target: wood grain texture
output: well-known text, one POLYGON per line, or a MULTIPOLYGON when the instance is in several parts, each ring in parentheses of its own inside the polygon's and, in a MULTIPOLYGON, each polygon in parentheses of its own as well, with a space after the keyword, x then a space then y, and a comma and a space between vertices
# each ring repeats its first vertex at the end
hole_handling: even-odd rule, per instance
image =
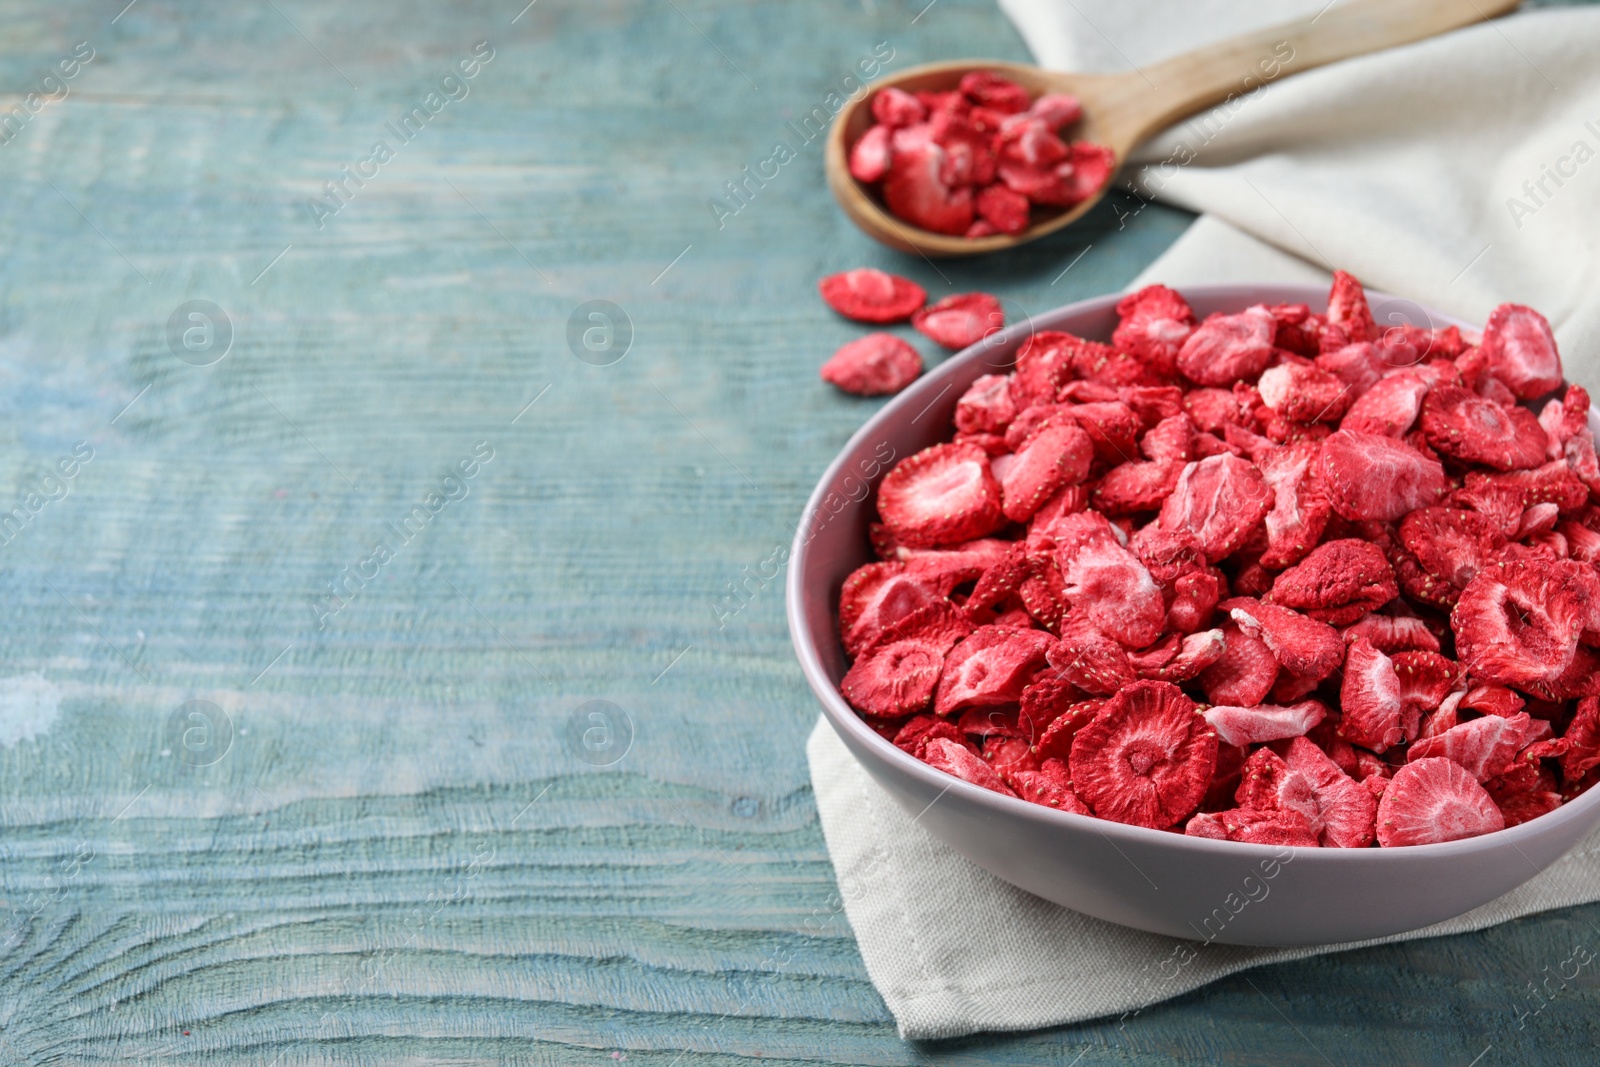
POLYGON ((51 728, 0 752, 0 1064, 606 1063, 1097 1064, 1447 1062, 1583 1062, 1600 1037, 1593 969, 1539 1011, 1529 992, 1581 944, 1600 951, 1600 907, 1573 909, 1466 936, 1265 968, 1131 1017, 1053 1031, 914 1047, 899 1041, 844 923, 809 791, 802 743, 817 715, 788 648, 779 585, 747 578, 790 534, 814 477, 875 405, 821 387, 816 368, 857 331, 812 296, 820 273, 867 263, 909 273, 936 294, 985 287, 1024 314, 1124 285, 1184 228, 1186 215, 1119 197, 1077 227, 994 261, 934 265, 877 248, 840 216, 822 182, 819 140, 803 145, 785 124, 818 107, 877 41, 896 49, 891 68, 957 55, 1027 58, 989 0, 841 5, 611 2, 319 4, 0 3, 0 91, 22 94, 81 40, 96 56, 0 150, 0 502, 9 510, 81 441, 94 457, 0 549, 0 678, 38 672, 62 693, 51 728), (320 228, 307 206, 483 40, 495 57, 320 228), (319 628, 329 584, 362 562, 480 441, 494 455, 319 628), (595 298, 623 306, 635 333, 627 356, 609 367, 580 362, 567 344, 568 317, 595 298), (186 300, 225 308, 233 347, 210 367, 176 358, 166 323, 186 300), (598 767, 568 729, 573 710, 597 698, 620 706, 633 726, 626 756, 598 767), (735 211, 723 187, 789 139, 797 156, 735 211), (196 699, 216 705, 207 735, 173 714, 196 699))

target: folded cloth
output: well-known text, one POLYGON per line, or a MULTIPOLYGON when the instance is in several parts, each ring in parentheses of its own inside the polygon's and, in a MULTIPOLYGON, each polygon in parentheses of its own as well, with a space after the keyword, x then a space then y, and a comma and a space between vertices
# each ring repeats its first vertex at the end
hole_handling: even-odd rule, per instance
MULTIPOLYGON (((1515 15, 1417 44, 1296 75, 1160 134, 1137 154, 1131 176, 1139 192, 1204 214, 1134 285, 1271 280, 1326 283, 1331 267, 1349 270, 1368 284, 1479 323, 1501 301, 1530 303, 1552 318, 1570 379, 1595 386, 1600 355, 1600 93, 1600 9, 1554 9, 1515 15)), ((908 1039, 946 1038, 983 1030, 1033 1029, 1137 1010, 1248 967, 1356 947, 1348 944, 1271 950, 1181 941, 1106 923, 1041 900, 994 877, 930 836, 863 772, 823 720, 807 746, 819 814, 846 908, 870 976, 908 1039)), ((1322 10, 1326 0, 1287 0, 1271 5, 1225 0, 1130 4, 1107 0, 999 0, 1044 66, 1080 70, 1121 70, 1273 21, 1322 10)), ((1599 833, 1522 887, 1464 916, 1384 941, 1466 932, 1539 911, 1600 900, 1599 833)))

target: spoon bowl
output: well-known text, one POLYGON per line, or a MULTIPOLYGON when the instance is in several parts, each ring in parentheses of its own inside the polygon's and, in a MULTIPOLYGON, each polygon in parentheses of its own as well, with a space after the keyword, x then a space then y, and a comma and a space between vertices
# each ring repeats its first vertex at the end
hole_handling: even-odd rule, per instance
POLYGON ((1063 228, 1086 214, 1111 186, 1109 180, 1092 196, 1070 208, 1034 208, 1031 224, 1020 234, 972 238, 934 233, 890 214, 879 197, 849 174, 848 151, 873 123, 870 98, 882 88, 895 87, 909 92, 956 90, 963 75, 974 70, 992 71, 1021 85, 1034 98, 1049 92, 1075 95, 1082 104, 1082 118, 1070 129, 1071 139, 1098 143, 1109 148, 1119 169, 1142 141, 1176 121, 1212 105, 1252 95, 1280 78, 1331 62, 1409 43, 1490 18, 1515 8, 1520 0, 1347 0, 1316 15, 1254 31, 1122 74, 1065 73, 1003 61, 957 60, 918 66, 881 80, 844 107, 835 118, 826 141, 824 162, 829 188, 848 216, 869 236, 897 250, 938 258, 995 252, 1032 241, 1063 228))

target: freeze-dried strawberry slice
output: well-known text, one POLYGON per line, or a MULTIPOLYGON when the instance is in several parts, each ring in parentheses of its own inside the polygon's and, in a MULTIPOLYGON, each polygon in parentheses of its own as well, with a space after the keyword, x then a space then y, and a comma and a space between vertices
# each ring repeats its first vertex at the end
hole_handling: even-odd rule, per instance
POLYGON ((1350 342, 1377 341, 1380 332, 1374 321, 1361 283, 1351 275, 1343 271, 1335 271, 1329 298, 1327 320, 1329 324, 1341 328, 1350 342))
POLYGON ((859 181, 870 183, 878 181, 888 172, 892 158, 891 128, 881 125, 875 125, 867 130, 856 142, 849 153, 849 170, 852 177, 859 181))
POLYGON ((914 328, 947 349, 958 350, 976 344, 991 333, 1004 326, 1004 313, 1000 301, 991 295, 979 292, 946 296, 937 302, 914 313, 911 318, 914 328))
POLYGON ((1214 704, 1250 707, 1259 705, 1270 692, 1279 672, 1279 664, 1265 643, 1258 638, 1245 634, 1237 624, 1230 621, 1222 625, 1225 648, 1222 656, 1199 675, 1199 681, 1209 701, 1214 704))
POLYGON ((1110 695, 1136 679, 1129 656, 1122 645, 1099 632, 1079 616, 1071 616, 1063 622, 1061 639, 1047 652, 1047 660, 1052 670, 1086 692, 1102 696, 1110 695))
POLYGON ((1255 844, 1264 844, 1295 847, 1313 847, 1317 845, 1317 838, 1304 816, 1293 810, 1262 812, 1246 808, 1236 808, 1215 813, 1199 812, 1189 819, 1184 831, 1186 835, 1255 844))
POLYGON ((1297 423, 1338 422, 1354 400, 1354 393, 1348 385, 1333 375, 1311 364, 1299 364, 1284 362, 1263 371, 1257 384, 1263 403, 1285 419, 1297 423))
POLYGON ((1423 400, 1432 386, 1424 376, 1413 371, 1407 370, 1392 374, 1377 381, 1358 396, 1340 422, 1340 428, 1354 432, 1401 438, 1410 431, 1422 410, 1423 400))
POLYGON ((1009 114, 1027 111, 1031 105, 1027 90, 1012 81, 990 71, 970 71, 961 78, 959 88, 974 104, 1009 114))
POLYGON ((1321 369, 1332 375, 1350 388, 1352 397, 1360 398, 1377 385, 1387 372, 1392 371, 1375 345, 1367 342, 1358 342, 1315 354, 1314 363, 1321 369))
POLYGON ((1056 561, 1063 579, 1065 595, 1071 607, 1101 632, 1130 648, 1143 648, 1159 638, 1167 610, 1159 588, 1140 560, 1122 545, 1103 516, 1088 511, 1062 521, 1059 528, 1056 561))
POLYGON ((1084 699, 1086 694, 1062 676, 1047 668, 1037 673, 1024 689, 1019 699, 1020 708, 1019 715, 1027 717, 1039 731, 1045 729, 1068 710, 1072 705, 1084 699))
POLYGON ((1205 670, 1220 660, 1226 649, 1226 639, 1221 629, 1210 630, 1188 634, 1183 637, 1176 654, 1162 666, 1137 672, 1141 678, 1178 683, 1194 680, 1205 670))
POLYGON ((894 215, 931 232, 963 236, 974 220, 972 189, 967 186, 951 187, 943 178, 947 157, 946 150, 932 140, 930 133, 902 137, 910 131, 902 129, 893 139, 893 155, 891 167, 883 180, 882 189, 885 204, 894 215))
POLYGON ((878 91, 874 96, 871 106, 873 117, 881 125, 892 128, 913 125, 924 121, 927 117, 927 108, 916 96, 897 88, 890 87, 878 91))
POLYGON ((981 219, 990 223, 998 233, 1010 235, 1020 234, 1027 229, 1030 219, 1030 203, 1027 197, 997 182, 979 189, 975 202, 976 210, 981 219))
POLYGON ((1221 455, 1186 464, 1173 493, 1162 507, 1159 520, 1162 528, 1185 531, 1196 538, 1211 563, 1224 559, 1240 547, 1271 507, 1274 499, 1259 470, 1249 462, 1231 455, 1221 455))
POLYGON ((1012 785, 1010 774, 1014 772, 1033 772, 1039 770, 1039 762, 1028 741, 1018 738, 1004 736, 995 732, 986 739, 981 755, 985 762, 995 769, 1008 785, 1012 785))
POLYGON ((977 578, 1012 550, 1012 542, 991 538, 983 538, 940 549, 916 548, 896 545, 892 558, 905 564, 905 573, 947 596, 957 586, 977 578))
POLYGON ((1217 733, 1220 742, 1229 745, 1242 746, 1303 736, 1325 718, 1328 709, 1318 701, 1311 700, 1289 706, 1259 705, 1252 707, 1216 705, 1203 712, 1217 733))
POLYGON ((1600 764, 1600 699, 1590 696, 1579 701, 1575 713, 1564 734, 1569 746, 1567 751, 1560 759, 1563 777, 1569 782, 1577 782, 1600 764))
POLYGON ((1176 372, 1178 352, 1195 328, 1195 314, 1182 296, 1173 290, 1161 285, 1150 285, 1123 298, 1115 308, 1121 320, 1112 336, 1112 344, 1117 348, 1137 356, 1159 374, 1169 376, 1176 372))
POLYGON ((1007 783, 1021 799, 1059 810, 1087 816, 1092 814, 1087 806, 1074 793, 1066 765, 1059 760, 1046 760, 1038 771, 1013 771, 1004 776, 1007 783))
POLYGON ((981 537, 1002 525, 1001 491, 990 470, 988 456, 972 445, 941 444, 930 447, 901 461, 885 476, 879 488, 877 502, 885 523, 902 544, 929 547, 948 545, 981 537))
MULTIPOLYGON (((1073 372, 1083 381, 1064 385, 1058 392, 1057 400, 1092 398, 1067 395, 1067 391, 1104 386, 1124 388, 1143 385, 1151 380, 1147 367, 1133 355, 1119 351, 1112 346, 1089 340, 1082 340, 1075 346, 1072 357, 1073 372)), ((1136 434, 1143 429, 1142 424, 1132 432, 1136 434)))
POLYGON ((1151 460, 1180 460, 1186 462, 1192 458, 1196 431, 1195 425, 1190 415, 1181 412, 1162 419, 1141 438, 1139 444, 1141 452, 1151 460))
POLYGON ((1491 313, 1483 333, 1480 348, 1496 378, 1505 383, 1519 399, 1534 399, 1557 389, 1562 381, 1562 364, 1550 326, 1543 315, 1531 308, 1513 304, 1502 304, 1491 313))
POLYGON ((993 738, 1026 739, 1032 742, 1029 737, 1031 722, 1023 722, 1014 706, 967 707, 962 713, 957 723, 958 729, 965 734, 986 741, 993 738))
POLYGON ((1325 542, 1311 551, 1300 563, 1278 575, 1273 582, 1270 598, 1275 603, 1303 611, 1310 616, 1335 626, 1347 625, 1366 613, 1387 603, 1398 594, 1393 569, 1378 546, 1359 539, 1341 538, 1325 542))
MULTIPOLYGON (((1588 487, 1576 477, 1564 461, 1556 460, 1534 469, 1495 474, 1468 472, 1465 478, 1465 487, 1454 494, 1476 510, 1488 511, 1494 507, 1493 497, 1510 497, 1524 509, 1542 503, 1555 503, 1562 514, 1576 512, 1587 504, 1589 497, 1588 487)), ((1514 517, 1514 523, 1504 531, 1508 537, 1513 535, 1521 517, 1519 510, 1514 517)))
POLYGON ((1451 616, 1458 655, 1475 679, 1523 688, 1555 682, 1572 662, 1589 613, 1589 590, 1572 569, 1587 566, 1576 562, 1501 562, 1485 568, 1465 587, 1451 616))
POLYGON ((1172 493, 1185 467, 1185 460, 1157 460, 1146 462, 1132 462, 1120 464, 1109 470, 1091 492, 1091 505, 1109 515, 1118 515, 1157 510, 1172 493))
POLYGON ((1318 483, 1316 460, 1318 453, 1318 445, 1305 442, 1261 454, 1256 461, 1264 482, 1273 494, 1273 505, 1264 518, 1268 545, 1261 557, 1261 565, 1270 569, 1281 569, 1300 561, 1321 539, 1331 513, 1331 508, 1318 483))
POLYGON ((868 323, 892 323, 906 320, 926 303, 926 291, 910 280, 871 268, 859 268, 823 278, 818 284, 821 295, 831 308, 847 318, 868 323))
POLYGON ((1483 783, 1486 791, 1502 812, 1507 827, 1515 826, 1552 811, 1561 805, 1563 798, 1557 787, 1554 775, 1542 767, 1514 764, 1506 773, 1483 783))
POLYGON ((1331 626, 1276 604, 1265 603, 1249 598, 1233 598, 1219 605, 1245 633, 1262 639, 1283 668, 1316 683, 1332 674, 1345 659, 1345 645, 1337 630, 1331 626))
POLYGON ((1430 712, 1439 707, 1441 702, 1456 685, 1463 673, 1456 664, 1436 652, 1420 651, 1396 652, 1391 658, 1401 685, 1401 698, 1408 711, 1430 712))
POLYGON ((1416 738, 1420 726, 1420 710, 1407 708, 1401 697, 1401 684, 1392 660, 1361 638, 1349 646, 1340 691, 1342 715, 1337 731, 1339 737, 1378 753, 1416 738))
POLYGON ((1073 739, 1069 764, 1075 790, 1099 817, 1159 829, 1174 825, 1193 812, 1203 797, 1216 764, 1217 738, 1193 702, 1170 683, 1139 681, 1120 690, 1073 739))
POLYGON ((955 413, 955 424, 961 433, 1003 433, 1017 413, 1011 393, 1009 377, 999 375, 985 375, 978 378, 958 401, 955 413))
POLYGON ((923 758, 925 763, 974 785, 1009 796, 1016 796, 991 766, 962 746, 952 741, 939 738, 928 741, 923 758))
POLYGON ((1384 436, 1341 430, 1328 437, 1321 446, 1320 477, 1333 509, 1346 519, 1392 521, 1415 509, 1436 503, 1448 484, 1440 462, 1403 443, 1384 436))
POLYGON ((953 634, 935 636, 918 636, 874 645, 857 659, 840 683, 840 690, 851 705, 865 714, 881 718, 894 718, 920 711, 927 706, 939 681, 947 653, 957 640, 953 634))
POLYGON ((1143 428, 1137 414, 1127 405, 1119 401, 1078 403, 1065 408, 1091 438, 1097 456, 1108 464, 1132 461, 1137 457, 1137 438, 1143 428))
POLYGON ((1019 411, 1036 401, 1053 401, 1058 388, 1070 378, 1072 371, 1070 345, 1078 339, 1064 332, 1044 330, 1036 332, 1027 338, 1017 352, 1013 391, 1019 411))
POLYGON ((1129 547, 1138 557, 1158 583, 1165 587, 1171 587, 1176 580, 1186 574, 1203 571, 1206 565, 1204 554, 1196 540, 1184 531, 1162 529, 1157 523, 1152 522, 1134 532, 1129 541, 1129 547))
POLYGON ((1073 95, 1061 93, 1046 93, 1035 99, 1028 110, 1029 116, 1041 119, 1052 129, 1057 129, 1077 122, 1081 117, 1082 111, 1081 102, 1073 95))
POLYGON ((1227 426, 1242 426, 1244 419, 1237 400, 1229 390, 1214 388, 1191 389, 1183 398, 1183 410, 1191 416, 1199 430, 1220 434, 1227 426))
POLYGON ((1413 762, 1424 758, 1445 757, 1460 765, 1481 782, 1505 772, 1518 752, 1531 725, 1531 719, 1524 711, 1511 717, 1485 716, 1458 724, 1433 736, 1418 739, 1408 750, 1407 759, 1413 762))
POLYGON ((1091 722, 1106 703, 1105 699, 1091 699, 1073 703, 1046 727, 1037 742, 1035 747, 1041 759, 1054 759, 1060 761, 1068 759, 1073 739, 1078 731, 1091 722))
POLYGON ((943 598, 938 592, 922 581, 906 574, 904 564, 894 562, 867 564, 851 574, 841 588, 839 614, 842 642, 850 655, 855 656, 884 628, 943 598))
POLYGON ((1183 574, 1172 583, 1173 597, 1168 609, 1167 625, 1180 632, 1191 634, 1210 626, 1214 609, 1223 592, 1222 581, 1216 573, 1203 571, 1183 574))
POLYGON ((1054 638, 1042 631, 988 626, 978 628, 956 645, 945 657, 935 700, 935 711, 942 716, 967 707, 1000 705, 1018 701, 1024 688, 1045 662, 1046 650, 1054 644, 1054 638))
POLYGON ((1464 589, 1484 565, 1496 556, 1506 543, 1492 521, 1475 512, 1441 507, 1427 507, 1411 512, 1401 521, 1398 531, 1401 542, 1416 558, 1422 569, 1457 590, 1464 589))
POLYGON ((1273 354, 1276 320, 1264 306, 1257 305, 1236 314, 1214 314, 1206 318, 1183 343, 1176 358, 1176 365, 1186 378, 1204 386, 1226 386, 1243 379, 1253 379, 1265 369, 1273 354))
POLYGON ((1241 806, 1256 811, 1293 811, 1305 819, 1318 844, 1328 847, 1363 847, 1372 844, 1376 803, 1370 790, 1353 780, 1312 741, 1298 736, 1287 745, 1285 759, 1269 748, 1258 749, 1244 765, 1236 799, 1241 806))
POLYGON ((1004 514, 1012 521, 1025 522, 1064 485, 1080 482, 1088 472, 1093 453, 1093 444, 1088 435, 1073 421, 1064 418, 1041 427, 1007 463, 1000 478, 1004 514))
POLYGON ((927 743, 935 739, 951 740, 967 748, 976 755, 976 749, 953 722, 930 715, 925 714, 915 716, 905 722, 892 739, 895 745, 919 760, 923 759, 927 743))
POLYGON ((1406 764, 1397 771, 1385 790, 1377 810, 1377 835, 1380 845, 1387 847, 1427 844, 1469 838, 1505 828, 1505 819, 1491 797, 1469 772, 1451 760, 1439 756, 1406 764))
POLYGON ((1429 443, 1440 452, 1468 462, 1489 466, 1502 471, 1536 467, 1545 461, 1546 435, 1533 412, 1518 406, 1506 408, 1457 386, 1440 384, 1426 395, 1421 408, 1421 425, 1429 443))
POLYGON ((876 396, 896 393, 912 382, 921 374, 923 367, 921 356, 909 344, 892 334, 877 332, 859 338, 842 346, 821 368, 820 377, 845 392, 861 396, 876 396))
POLYGON ((1376 649, 1392 656, 1396 652, 1415 650, 1438 652, 1440 648, 1439 640, 1422 619, 1414 617, 1369 614, 1342 629, 1341 634, 1347 645, 1359 638, 1366 638, 1376 649))

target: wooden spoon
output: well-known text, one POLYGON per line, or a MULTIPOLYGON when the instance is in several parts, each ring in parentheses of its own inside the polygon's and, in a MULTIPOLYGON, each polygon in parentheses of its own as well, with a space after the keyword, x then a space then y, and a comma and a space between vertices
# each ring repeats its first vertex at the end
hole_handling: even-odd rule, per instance
POLYGON ((1010 248, 1054 232, 1084 215, 1110 187, 1110 182, 1087 201, 1036 219, 1021 235, 969 238, 932 233, 889 214, 878 198, 849 175, 848 150, 873 122, 869 103, 876 90, 892 86, 908 91, 955 89, 965 72, 988 69, 1020 83, 1034 98, 1046 92, 1068 93, 1080 99, 1084 117, 1069 131, 1071 139, 1096 142, 1110 147, 1119 166, 1142 140, 1192 113, 1256 90, 1283 77, 1324 64, 1416 41, 1514 9, 1519 0, 1350 0, 1325 9, 1319 15, 1280 24, 1173 57, 1130 73, 1107 75, 1064 73, 999 61, 958 60, 919 66, 882 80, 836 115, 826 143, 825 168, 830 188, 848 216, 872 238, 899 250, 943 257, 990 252, 1010 248))

